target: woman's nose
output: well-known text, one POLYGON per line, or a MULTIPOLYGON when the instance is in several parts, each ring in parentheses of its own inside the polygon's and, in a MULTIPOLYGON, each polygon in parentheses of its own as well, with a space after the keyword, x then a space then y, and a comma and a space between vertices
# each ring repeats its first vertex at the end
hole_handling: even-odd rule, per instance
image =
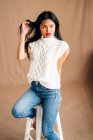
POLYGON ((48 27, 47 30, 48 33, 50 31, 50 27, 48 27))

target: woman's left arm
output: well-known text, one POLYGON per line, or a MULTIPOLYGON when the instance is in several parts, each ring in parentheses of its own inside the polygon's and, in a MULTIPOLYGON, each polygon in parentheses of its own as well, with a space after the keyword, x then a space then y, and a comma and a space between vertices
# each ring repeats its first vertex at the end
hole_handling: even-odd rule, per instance
POLYGON ((59 58, 57 63, 57 67, 59 75, 61 75, 61 69, 63 64, 67 58, 67 57, 69 54, 69 49, 67 49, 67 51, 62 55, 63 56, 59 58))

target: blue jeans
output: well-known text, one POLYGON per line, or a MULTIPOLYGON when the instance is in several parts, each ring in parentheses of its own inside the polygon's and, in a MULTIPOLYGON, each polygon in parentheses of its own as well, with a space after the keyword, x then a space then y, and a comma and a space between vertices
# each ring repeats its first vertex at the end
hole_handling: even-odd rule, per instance
POLYGON ((33 81, 31 84, 31 86, 25 93, 17 102, 14 106, 12 110, 12 113, 14 117, 18 118, 31 117, 31 118, 35 117, 36 111, 36 109, 34 107, 40 104, 42 104, 43 113, 42 120, 42 132, 46 139, 47 137, 47 140, 59 140, 59 138, 57 134, 54 130, 55 129, 53 129, 57 114, 58 113, 61 100, 61 98, 60 89, 50 89, 46 88, 43 86, 38 82, 33 81))

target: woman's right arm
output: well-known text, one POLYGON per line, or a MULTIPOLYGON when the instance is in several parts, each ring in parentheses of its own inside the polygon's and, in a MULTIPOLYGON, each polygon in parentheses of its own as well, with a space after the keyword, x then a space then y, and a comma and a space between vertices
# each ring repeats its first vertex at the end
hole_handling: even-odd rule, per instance
POLYGON ((21 31, 19 43, 18 48, 17 54, 18 60, 23 60, 27 55, 25 51, 25 40, 26 34, 27 34, 29 30, 29 26, 27 25, 30 24, 26 21, 22 23, 22 31, 21 31))

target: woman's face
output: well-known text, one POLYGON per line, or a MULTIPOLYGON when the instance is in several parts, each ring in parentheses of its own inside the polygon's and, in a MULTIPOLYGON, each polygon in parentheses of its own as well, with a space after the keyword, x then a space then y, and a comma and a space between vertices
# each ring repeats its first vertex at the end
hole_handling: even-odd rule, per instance
POLYGON ((45 19, 45 21, 44 19, 40 25, 40 29, 42 36, 48 38, 54 36, 55 30, 55 23, 51 20, 49 19, 45 19))

